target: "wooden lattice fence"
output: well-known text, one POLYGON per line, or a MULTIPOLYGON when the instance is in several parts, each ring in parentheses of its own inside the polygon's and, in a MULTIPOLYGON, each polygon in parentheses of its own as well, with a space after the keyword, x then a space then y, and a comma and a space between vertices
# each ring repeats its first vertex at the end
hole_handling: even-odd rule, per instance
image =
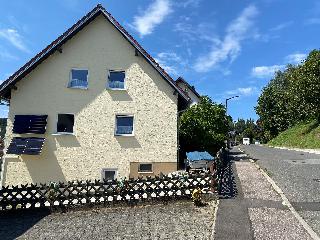
POLYGON ((132 180, 134 179, 119 181, 115 180, 111 181, 102 181, 98 180, 90 181, 74 181, 66 183, 36 184, 32 184, 17 186, 3 187, 0 191, 0 210, 10 210, 32 208, 44 208, 61 207, 65 208, 79 206, 103 205, 121 203, 135 203, 141 201, 167 201, 173 199, 177 199, 190 198, 193 190, 199 187, 204 194, 215 190, 216 186, 216 174, 204 174, 181 176, 169 177, 167 176, 132 180))

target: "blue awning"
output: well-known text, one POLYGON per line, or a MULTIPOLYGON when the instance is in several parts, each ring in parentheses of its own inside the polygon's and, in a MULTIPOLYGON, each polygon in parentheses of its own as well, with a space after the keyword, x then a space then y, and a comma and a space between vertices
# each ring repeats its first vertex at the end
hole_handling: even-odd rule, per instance
POLYGON ((193 151, 195 152, 190 152, 186 153, 187 157, 188 160, 191 161, 195 161, 204 160, 213 161, 214 159, 213 155, 212 157, 208 152, 204 151, 204 152, 193 151))

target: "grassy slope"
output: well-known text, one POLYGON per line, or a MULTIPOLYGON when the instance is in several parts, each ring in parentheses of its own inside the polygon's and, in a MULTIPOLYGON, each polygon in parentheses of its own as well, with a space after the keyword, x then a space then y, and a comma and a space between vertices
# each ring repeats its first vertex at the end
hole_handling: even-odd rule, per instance
POLYGON ((281 133, 275 138, 271 140, 267 145, 276 146, 290 147, 303 148, 316 149, 320 149, 320 127, 319 123, 316 122, 318 121, 314 121, 307 123, 303 124, 299 124, 281 133))

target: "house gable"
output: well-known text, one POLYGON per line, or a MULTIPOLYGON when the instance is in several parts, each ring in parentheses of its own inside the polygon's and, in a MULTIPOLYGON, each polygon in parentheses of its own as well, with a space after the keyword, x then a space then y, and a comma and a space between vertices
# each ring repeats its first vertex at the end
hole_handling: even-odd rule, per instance
POLYGON ((62 46, 70 39, 85 27, 99 15, 103 15, 123 36, 135 49, 136 56, 142 56, 157 70, 164 80, 166 80, 177 92, 185 101, 189 101, 189 97, 177 86, 175 82, 170 76, 152 57, 112 16, 105 8, 104 9, 100 3, 94 9, 87 14, 64 33, 55 40, 39 53, 18 70, 11 76, 0 85, 0 98, 7 100, 9 100, 11 96, 11 90, 16 88, 15 84, 30 73, 32 71, 47 58, 57 51, 61 53, 63 52, 62 46))

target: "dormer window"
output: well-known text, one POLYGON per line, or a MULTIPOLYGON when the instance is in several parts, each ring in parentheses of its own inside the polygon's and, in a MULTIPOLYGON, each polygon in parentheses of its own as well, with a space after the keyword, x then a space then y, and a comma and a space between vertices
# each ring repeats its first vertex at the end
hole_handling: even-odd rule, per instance
POLYGON ((109 72, 108 79, 108 83, 107 85, 109 89, 116 90, 124 90, 125 88, 125 71, 120 71, 110 70, 109 72))
POLYGON ((70 75, 70 80, 68 86, 68 88, 74 88, 87 89, 88 87, 88 70, 84 69, 72 69, 70 75))

